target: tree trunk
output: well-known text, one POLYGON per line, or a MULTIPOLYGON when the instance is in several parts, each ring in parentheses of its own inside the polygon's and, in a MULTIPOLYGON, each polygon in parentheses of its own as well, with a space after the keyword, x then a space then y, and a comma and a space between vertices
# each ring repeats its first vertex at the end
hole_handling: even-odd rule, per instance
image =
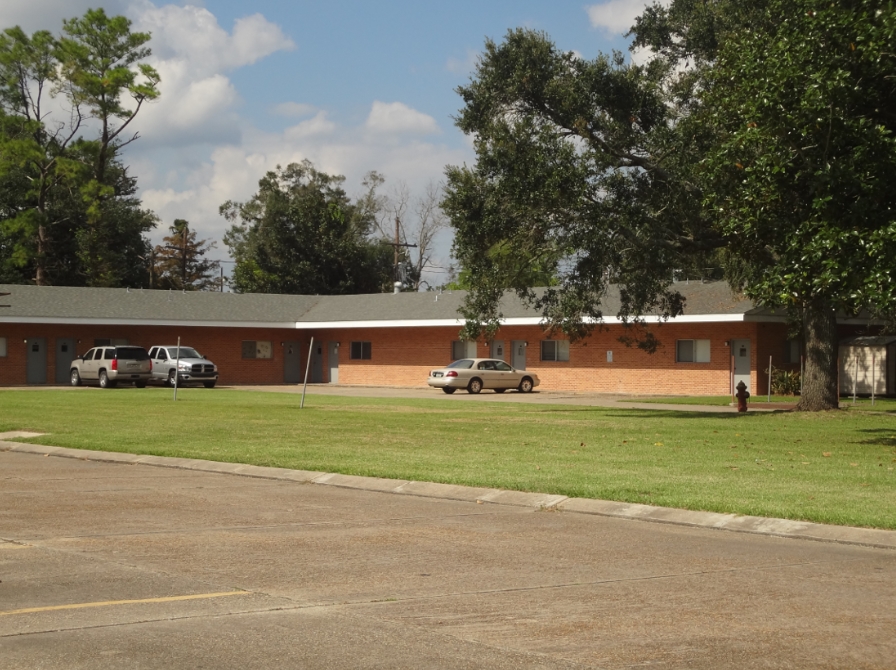
POLYGON ((801 397, 796 409, 800 411, 821 411, 839 408, 838 365, 839 342, 835 310, 826 305, 809 305, 802 310, 802 328, 805 347, 805 363, 801 397))

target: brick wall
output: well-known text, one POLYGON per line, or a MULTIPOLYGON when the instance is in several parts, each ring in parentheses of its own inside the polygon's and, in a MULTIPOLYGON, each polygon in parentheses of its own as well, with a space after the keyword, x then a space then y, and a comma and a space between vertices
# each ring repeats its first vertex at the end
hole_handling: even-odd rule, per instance
MULTIPOLYGON (((188 327, 28 325, 0 323, 0 337, 7 338, 8 356, 0 359, 0 386, 24 385, 26 381, 26 339, 40 337, 47 340, 47 382, 53 384, 55 376, 55 343, 57 338, 74 338, 78 354, 92 347, 96 338, 120 339, 149 348, 153 345, 176 343, 178 335, 184 345, 194 346, 219 366, 220 384, 281 384, 284 380, 285 343, 294 342, 299 348, 303 376, 311 335, 323 348, 323 381, 329 381, 328 343, 339 342, 339 384, 354 385, 424 386, 430 369, 446 365, 451 359, 451 341, 457 339, 458 327, 335 329, 310 331, 277 329, 188 327), (270 360, 241 358, 243 340, 271 341, 273 356, 270 360), (350 360, 352 341, 371 342, 371 360, 350 360)), ((505 358, 511 363, 511 341, 527 340, 526 367, 540 376, 543 389, 631 394, 676 394, 721 395, 730 393, 730 350, 724 343, 738 338, 751 340, 751 393, 765 393, 768 352, 783 363, 786 327, 782 324, 725 322, 698 324, 666 324, 652 329, 662 344, 654 355, 624 345, 617 340, 625 332, 622 326, 609 326, 570 346, 569 362, 540 361, 542 339, 562 339, 562 335, 548 336, 537 326, 503 328, 495 338, 505 341, 505 358), (711 344, 709 363, 675 363, 677 339, 709 339, 711 344), (613 351, 612 362, 607 361, 607 351, 613 351)), ((488 343, 478 342, 477 356, 490 356, 488 343)))

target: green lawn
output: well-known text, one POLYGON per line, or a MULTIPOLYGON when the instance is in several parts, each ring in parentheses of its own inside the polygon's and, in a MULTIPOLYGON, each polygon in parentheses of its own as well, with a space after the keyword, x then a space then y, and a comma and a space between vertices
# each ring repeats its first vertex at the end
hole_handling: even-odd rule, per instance
POLYGON ((223 390, 181 389, 175 404, 168 389, 105 389, 68 390, 0 390, 0 431, 25 430, 49 433, 33 442, 68 447, 130 452, 531 491, 713 511, 811 520, 819 522, 896 529, 896 416, 858 411, 817 414, 788 413, 716 414, 503 403, 357 398, 310 395, 303 410, 298 395, 223 390))
MULTIPOLYGON (((662 397, 658 396, 644 397, 633 397, 622 399, 621 402, 661 404, 723 406, 730 405, 733 401, 731 396, 725 395, 723 396, 676 396, 662 397)), ((852 397, 842 396, 840 400, 841 409, 881 412, 896 412, 896 398, 875 398, 873 405, 869 397, 858 397, 854 404, 852 397)), ((799 396, 777 396, 773 395, 769 401, 774 404, 780 404, 795 405, 799 400, 799 396)), ((749 400, 749 406, 754 406, 761 408, 769 402, 768 395, 752 395, 749 400)))

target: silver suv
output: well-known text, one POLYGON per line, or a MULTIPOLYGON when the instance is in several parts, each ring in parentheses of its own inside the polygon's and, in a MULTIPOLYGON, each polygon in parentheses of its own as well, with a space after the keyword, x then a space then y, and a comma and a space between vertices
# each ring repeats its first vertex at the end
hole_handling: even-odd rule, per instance
POLYGON ((178 345, 158 345, 150 348, 149 355, 152 362, 152 381, 164 383, 174 387, 176 374, 178 386, 193 383, 201 383, 207 388, 213 388, 216 384, 218 376, 218 370, 216 365, 203 357, 200 353, 191 347, 180 345, 178 362, 178 345))
POLYGON ((138 388, 144 388, 152 375, 152 363, 146 350, 138 346, 100 346, 89 350, 84 354, 75 358, 71 363, 70 378, 72 386, 79 386, 83 383, 97 382, 101 388, 111 388, 122 382, 132 383, 138 388))

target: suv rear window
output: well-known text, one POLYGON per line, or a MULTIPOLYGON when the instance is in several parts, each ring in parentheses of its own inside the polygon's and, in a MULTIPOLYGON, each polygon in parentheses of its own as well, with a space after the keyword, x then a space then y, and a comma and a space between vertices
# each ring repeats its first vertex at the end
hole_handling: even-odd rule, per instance
POLYGON ((145 349, 138 347, 120 347, 116 349, 117 357, 120 360, 132 360, 141 361, 150 359, 145 349))

